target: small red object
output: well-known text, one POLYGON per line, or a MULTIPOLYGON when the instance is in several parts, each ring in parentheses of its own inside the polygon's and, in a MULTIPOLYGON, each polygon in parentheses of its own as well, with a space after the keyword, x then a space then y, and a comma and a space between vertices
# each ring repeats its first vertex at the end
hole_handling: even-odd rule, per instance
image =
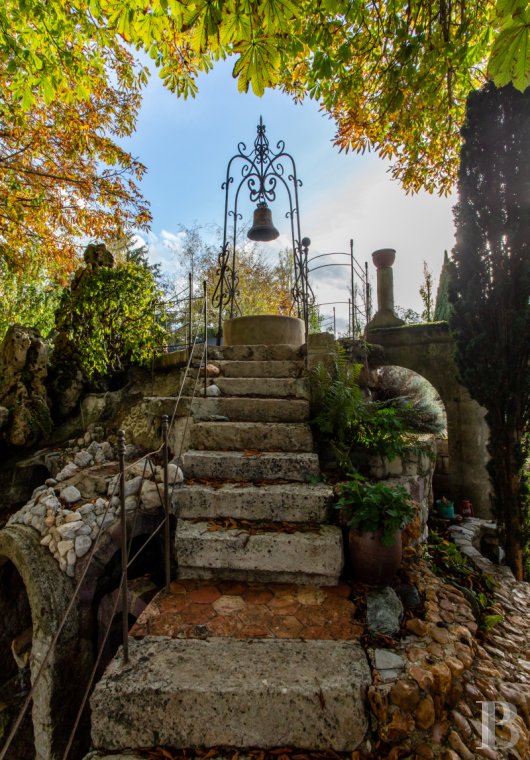
POLYGON ((473 506, 470 500, 465 499, 461 501, 460 508, 460 513, 462 517, 474 517, 473 506))

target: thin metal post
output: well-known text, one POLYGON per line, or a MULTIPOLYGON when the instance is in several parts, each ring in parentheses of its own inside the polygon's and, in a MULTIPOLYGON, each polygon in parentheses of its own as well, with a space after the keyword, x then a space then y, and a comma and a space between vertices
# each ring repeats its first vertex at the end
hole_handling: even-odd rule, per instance
POLYGON ((204 314, 204 330, 205 338, 204 361, 204 394, 206 398, 207 380, 208 352, 208 341, 207 318, 208 314, 207 309, 207 284, 205 279, 203 282, 203 296, 204 304, 203 308, 204 314))
POLYGON ((351 278, 351 337, 354 338, 355 312, 355 295, 354 272, 354 268, 353 239, 350 239, 350 256, 351 278))
POLYGON ((336 308, 337 307, 333 306, 333 332, 335 339, 336 337, 336 308))
POLYGON ((127 532, 125 502, 125 431, 119 430, 117 436, 117 446, 119 469, 120 516, 121 524, 121 559, 122 563, 121 576, 122 616, 122 633, 123 655, 123 663, 127 664, 129 659, 128 650, 128 599, 127 576, 128 553, 127 546, 127 532))
POLYGON ((168 415, 162 415, 163 460, 163 466, 164 488, 163 492, 165 521, 164 528, 164 556, 165 578, 165 589, 168 593, 170 589, 170 533, 169 510, 169 493, 168 470, 169 449, 168 444, 168 440, 169 420, 168 415))
POLYGON ((371 296, 369 280, 368 267, 368 262, 365 262, 365 275, 366 281, 365 279, 366 297, 366 319, 367 325, 371 318, 371 296))
POLYGON ((353 316, 352 303, 351 299, 348 299, 349 324, 349 333, 352 338, 354 337, 353 332, 353 316))
POLYGON ((188 359, 190 358, 192 347, 192 311, 193 285, 192 274, 190 271, 189 276, 189 285, 188 308, 188 359))

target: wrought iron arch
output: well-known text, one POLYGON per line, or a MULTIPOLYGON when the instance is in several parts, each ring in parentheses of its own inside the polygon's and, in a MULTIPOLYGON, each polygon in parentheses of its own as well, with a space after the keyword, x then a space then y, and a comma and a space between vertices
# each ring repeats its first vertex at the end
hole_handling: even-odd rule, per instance
POLYGON ((307 333, 309 302, 315 299, 308 283, 307 266, 309 238, 301 238, 298 188, 302 186, 302 181, 298 178, 294 158, 285 149, 285 143, 282 139, 277 142, 275 152, 270 146, 261 116, 252 150, 248 152, 245 142, 238 142, 237 152, 229 159, 225 180, 222 185, 225 195, 223 240, 218 259, 217 282, 212 298, 212 304, 218 311, 218 323, 217 344, 221 342, 223 317, 227 314, 231 318, 240 314, 237 263, 237 238, 238 224, 243 218, 239 210, 240 192, 246 189, 251 202, 258 205, 272 203, 276 200, 278 190, 282 189, 287 193, 288 209, 285 214, 290 223, 291 236, 294 264, 294 284, 291 292, 293 299, 292 311, 305 321, 307 333))

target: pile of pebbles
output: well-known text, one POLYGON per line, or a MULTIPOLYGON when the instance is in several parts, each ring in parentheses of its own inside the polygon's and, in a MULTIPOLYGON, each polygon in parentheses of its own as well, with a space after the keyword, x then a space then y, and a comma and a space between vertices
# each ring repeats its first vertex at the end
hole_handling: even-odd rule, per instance
MULTIPOLYGON (((75 577, 76 562, 88 553, 100 533, 111 527, 120 517, 115 439, 102 440, 103 432, 101 428, 95 428, 80 438, 68 441, 67 446, 54 457, 56 473, 43 484, 35 489, 29 501, 9 519, 8 525, 19 524, 29 526, 41 535, 40 543, 47 548, 59 564, 60 569, 70 577, 75 577), (102 465, 111 463, 116 466, 110 468, 107 476, 106 494, 84 499, 80 475, 85 474, 90 479, 91 470, 101 479, 102 465)), ((145 466, 145 459, 126 465, 125 506, 128 511, 139 508, 145 511, 160 509, 164 469, 158 466, 145 466)), ((175 463, 170 463, 168 472, 170 486, 183 480, 183 473, 175 463)), ((136 459, 142 454, 134 445, 127 445, 125 454, 126 461, 136 459)))

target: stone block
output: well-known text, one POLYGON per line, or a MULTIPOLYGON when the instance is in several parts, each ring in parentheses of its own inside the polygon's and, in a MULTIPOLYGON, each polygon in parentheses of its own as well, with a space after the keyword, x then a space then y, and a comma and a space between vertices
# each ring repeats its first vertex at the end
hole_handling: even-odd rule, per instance
POLYGON ((179 578, 209 578, 240 579, 322 585, 337 585, 343 563, 342 533, 338 527, 325 525, 313 531, 288 532, 266 531, 253 533, 239 528, 231 529, 210 530, 207 522, 194 522, 179 520, 177 524, 175 547, 179 578))
POLYGON ((140 641, 131 640, 129 644, 130 663, 123 667, 119 653, 97 685, 91 698, 93 743, 98 749, 121 750, 130 747, 170 746, 175 748, 224 746, 270 748, 287 745, 309 750, 353 751, 363 740, 367 728, 364 695, 371 678, 366 656, 360 646, 350 642, 211 639, 206 641, 169 639, 165 637, 147 637, 140 641))
POLYGON ((329 486, 322 484, 271 484, 258 486, 250 485, 225 484, 219 488, 203 485, 184 485, 175 491, 175 511, 178 516, 185 519, 209 519, 217 517, 229 517, 237 519, 320 523, 326 519, 333 494, 329 486))
POLYGON ((261 452, 256 455, 247 455, 243 452, 235 451, 204 451, 190 450, 183 455, 183 467, 185 479, 196 478, 205 478, 242 481, 283 480, 306 482, 312 478, 320 475, 318 458, 317 454, 307 453, 261 452))
POLYGON ((203 450, 232 450, 255 449, 262 451, 312 452, 313 448, 313 438, 309 425, 301 423, 215 422, 198 422, 190 426, 190 442, 192 448, 203 450))

